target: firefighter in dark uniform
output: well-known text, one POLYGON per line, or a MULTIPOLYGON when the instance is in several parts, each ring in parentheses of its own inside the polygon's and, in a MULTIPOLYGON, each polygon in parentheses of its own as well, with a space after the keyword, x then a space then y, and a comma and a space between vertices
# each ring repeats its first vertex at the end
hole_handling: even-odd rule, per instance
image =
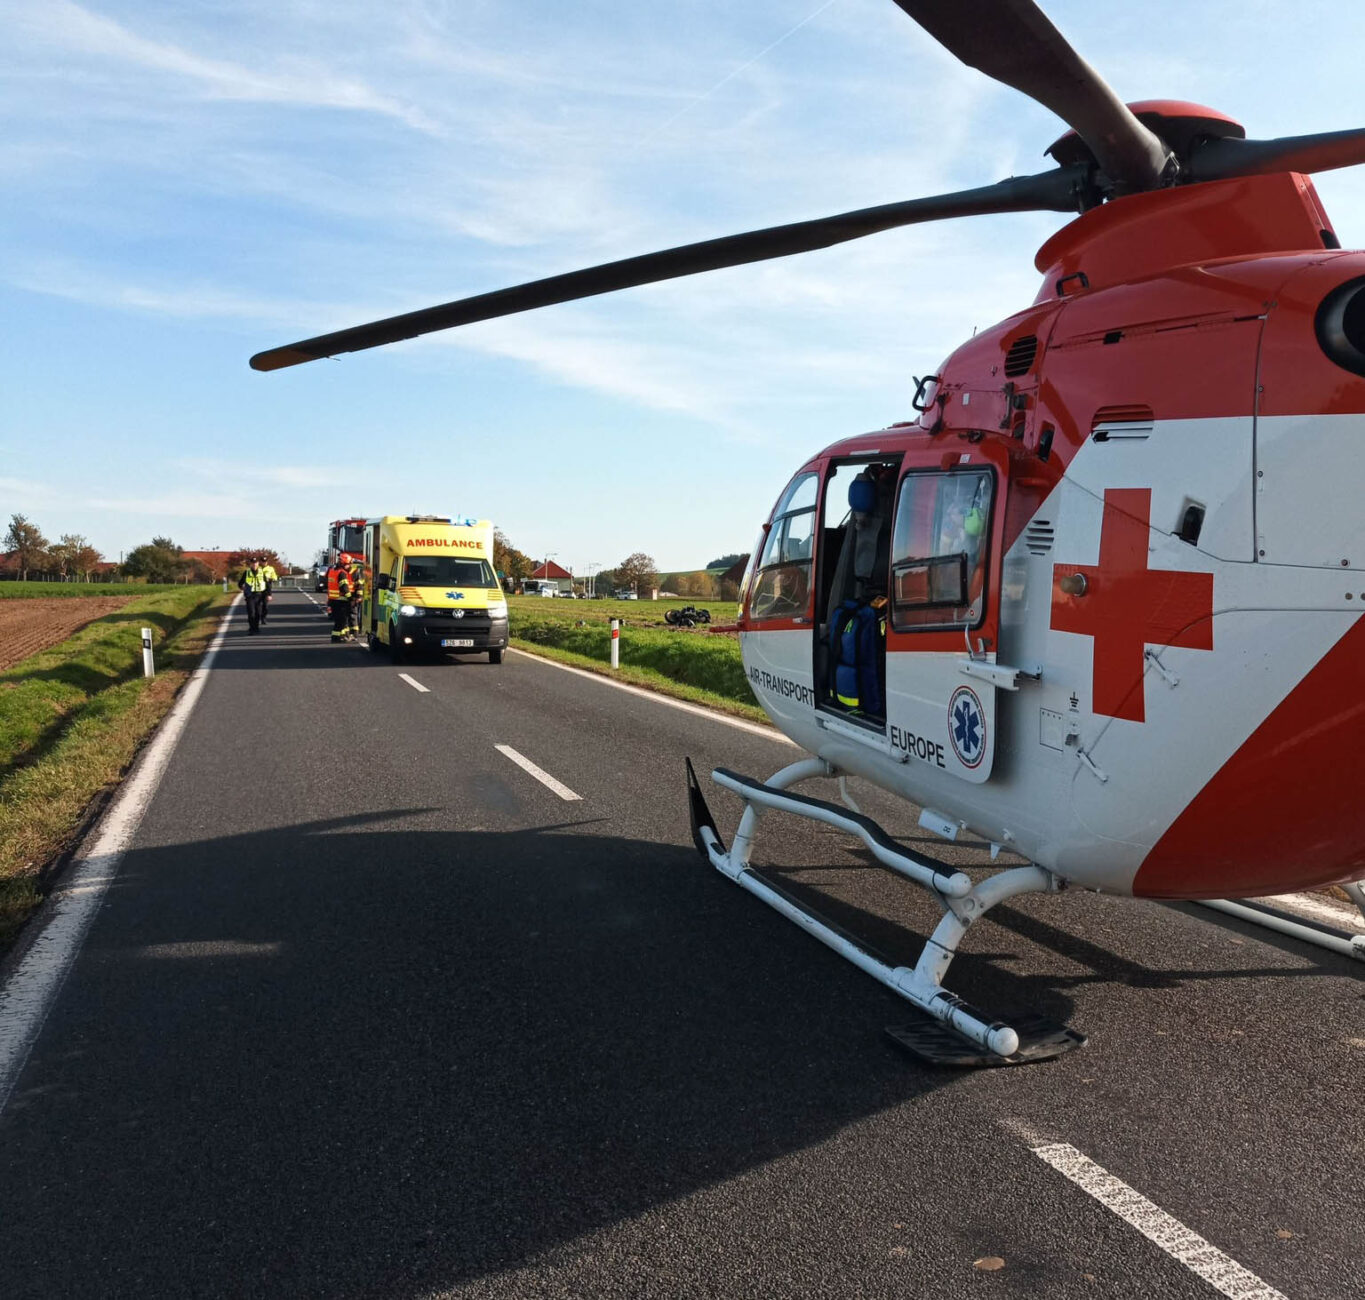
POLYGON ((255 634, 259 631, 269 587, 269 580, 262 566, 262 562, 258 559, 244 570, 237 584, 245 597, 249 634, 255 634))
POLYGON ((351 640, 349 624, 353 583, 350 572, 352 557, 346 553, 342 553, 335 564, 330 567, 327 574, 327 587, 328 607, 332 617, 331 639, 334 644, 351 640))
POLYGON ((364 568, 360 559, 354 558, 349 568, 351 580, 351 593, 348 626, 353 635, 359 635, 361 628, 361 606, 364 596, 364 568))

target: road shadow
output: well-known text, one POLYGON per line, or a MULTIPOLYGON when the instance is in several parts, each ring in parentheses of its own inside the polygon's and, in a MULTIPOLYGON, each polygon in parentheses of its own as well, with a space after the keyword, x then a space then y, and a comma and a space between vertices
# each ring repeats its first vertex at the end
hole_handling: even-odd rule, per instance
POLYGON ((337 669, 351 671, 379 667, 402 670, 427 668, 482 667, 496 672, 500 666, 489 664, 486 650, 467 654, 406 654, 402 662, 395 665, 386 646, 371 651, 362 636, 351 642, 332 643, 331 622, 321 607, 291 593, 272 602, 267 620, 256 635, 249 634, 245 610, 240 607, 234 612, 224 643, 214 663, 214 671, 260 671, 337 669))
POLYGON ((1 1125, 7 1227, 0 1262, 9 1297, 103 1293, 287 1295, 412 1294, 490 1274, 825 1139, 855 1121, 961 1080, 919 1065, 884 1042, 879 1029, 908 1008, 764 908, 749 906, 687 847, 601 836, 592 823, 540 830, 441 832, 405 829, 399 813, 130 852, 1 1125))

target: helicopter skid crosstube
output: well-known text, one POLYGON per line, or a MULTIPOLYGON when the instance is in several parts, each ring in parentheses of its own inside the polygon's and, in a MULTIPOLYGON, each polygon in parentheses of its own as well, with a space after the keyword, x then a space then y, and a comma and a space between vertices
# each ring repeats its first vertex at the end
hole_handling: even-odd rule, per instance
MULTIPOLYGON (((1276 931, 1337 953, 1365 961, 1365 932, 1356 933, 1255 900, 1200 900, 1200 905, 1276 931)), ((1343 887, 1359 908, 1365 923, 1365 890, 1357 884, 1343 887)))
MULTIPOLYGON (((868 974, 970 1042, 999 1058, 1015 1058, 1020 1049, 1020 1035, 1009 1025, 989 1019, 943 987, 942 981, 967 929, 997 903, 1028 892, 1055 892, 1064 886, 1058 877, 1036 865, 1005 869, 975 884, 963 872, 946 872, 942 865, 897 844, 871 819, 828 802, 789 792, 787 787, 807 779, 839 775, 825 759, 807 758, 787 766, 764 783, 720 768, 712 772, 712 779, 744 800, 745 808, 732 848, 725 850, 689 759, 686 766, 694 842, 703 856, 718 870, 868 974), (926 943, 914 967, 890 965, 759 875, 748 863, 761 812, 774 808, 845 830, 861 839, 879 861, 930 891, 945 914, 926 943)), ((1035 1054, 1025 1059, 1045 1059, 1054 1052, 1035 1054)), ((1085 1041, 1077 1034, 1067 1046, 1085 1041)))

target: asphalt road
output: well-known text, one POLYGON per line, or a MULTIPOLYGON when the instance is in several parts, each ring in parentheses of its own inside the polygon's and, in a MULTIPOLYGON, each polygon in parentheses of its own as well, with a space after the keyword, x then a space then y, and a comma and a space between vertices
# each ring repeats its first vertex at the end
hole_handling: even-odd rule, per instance
MULTIPOLYGON (((1091 1036, 1088 1047, 1047 1065, 963 1072, 929 1067, 895 1049, 882 1030, 917 1013, 703 864, 689 841, 682 758, 766 776, 798 755, 789 745, 522 657, 404 666, 419 692, 386 659, 328 643, 325 619, 303 596, 282 596, 262 637, 247 638, 241 614, 0 1120, 0 1296, 870 1297, 1213 1297, 1217 1289, 1034 1153, 1043 1144, 1069 1144, 1263 1281, 1292 1300, 1363 1297, 1361 1155, 1365 1148, 1365 967, 1202 911, 1071 894, 1008 904, 971 932, 948 982, 967 999, 1000 1015, 1038 1008, 1091 1036), (507 745, 581 797, 566 801, 504 754, 507 745)), ((836 834, 772 815, 755 857, 887 951, 913 958, 934 906, 836 834)), ((912 814, 864 790, 867 808, 897 834, 919 838, 912 814)), ((728 838, 738 805, 717 791, 711 803, 728 838)))

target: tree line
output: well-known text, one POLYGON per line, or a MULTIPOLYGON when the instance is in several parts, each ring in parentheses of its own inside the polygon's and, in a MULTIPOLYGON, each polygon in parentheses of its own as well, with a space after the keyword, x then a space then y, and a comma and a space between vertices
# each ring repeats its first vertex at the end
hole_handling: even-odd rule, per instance
MULTIPOLYGON (((159 536, 133 550, 116 565, 108 564, 101 553, 81 534, 65 534, 55 543, 48 541, 37 524, 21 514, 13 514, 4 538, 7 571, 26 581, 32 578, 74 581, 138 579, 157 584, 215 582, 221 577, 200 558, 189 555, 169 537, 159 536)), ((714 599, 734 598, 715 574, 706 572, 660 575, 654 559, 643 552, 633 552, 613 568, 598 570, 593 579, 599 595, 627 589, 643 596, 660 587, 684 596, 714 599)), ((531 576, 538 564, 515 546, 500 528, 494 535, 494 568, 515 587, 531 576)), ((227 573, 234 578, 257 558, 284 574, 288 568, 276 551, 270 548, 239 548, 228 556, 227 573)), ((711 570, 723 568, 743 557, 735 554, 718 557, 706 567, 711 570)))
MULTIPOLYGON (((635 552, 628 556, 614 568, 600 570, 593 575, 597 593, 611 594, 614 590, 632 590, 644 596, 659 585, 658 571, 654 559, 643 552, 635 552)), ((494 529, 494 569, 515 588, 531 576, 538 565, 533 558, 516 548, 501 529, 494 529)), ((584 575, 575 575, 575 585, 582 589, 584 575)))
POLYGON ((63 580, 89 580, 104 562, 102 554, 81 534, 63 534, 55 544, 46 538, 39 527, 23 515, 13 514, 3 541, 10 562, 8 567, 23 580, 28 580, 30 574, 46 576, 54 575, 63 580))
MULTIPOLYGON (((167 537, 157 537, 133 550, 117 564, 110 564, 82 534, 64 534, 55 544, 45 537, 40 527, 22 514, 13 514, 4 537, 6 556, 5 570, 24 581, 32 579, 67 581, 138 579, 156 584, 217 582, 220 576, 200 558, 186 555, 183 548, 167 537)), ((228 575, 236 575, 258 557, 282 573, 288 568, 272 548, 240 548, 228 556, 228 575)))
MULTIPOLYGON (((654 590, 665 590, 684 597, 717 600, 735 600, 739 584, 720 575, 747 557, 746 553, 728 553, 711 560, 703 571, 661 574, 653 558, 642 552, 634 552, 614 567, 597 571, 592 578, 596 593, 609 595, 616 591, 632 591, 646 597, 654 590)), ((539 566, 530 556, 516 548, 501 529, 496 529, 494 540, 494 568, 516 588, 539 566)), ((575 585, 581 590, 584 584, 582 575, 576 575, 575 585)))
MULTIPOLYGON (((218 581, 220 576, 197 556, 187 556, 181 547, 166 537, 154 537, 152 541, 136 548, 124 558, 121 568, 125 576, 143 579, 150 583, 205 583, 218 581)), ((225 575, 233 582, 257 559, 273 567, 278 574, 288 573, 289 567, 273 548, 238 548, 228 555, 225 575)))

